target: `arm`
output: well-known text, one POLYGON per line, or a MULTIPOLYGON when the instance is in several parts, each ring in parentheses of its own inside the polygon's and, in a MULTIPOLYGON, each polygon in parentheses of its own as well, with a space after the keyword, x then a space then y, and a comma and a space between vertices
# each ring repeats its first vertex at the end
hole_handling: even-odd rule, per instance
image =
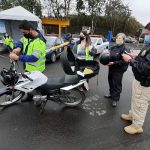
POLYGON ((19 57, 19 61, 24 62, 35 62, 39 59, 33 55, 20 55, 19 57))
MULTIPOLYGON (((14 52, 10 54, 10 58, 14 60, 18 60, 22 62, 34 62, 38 61, 38 60, 40 57, 41 52, 38 50, 33 50, 33 51, 32 55, 23 55, 17 56, 16 52, 17 53, 19 51, 21 51, 21 48, 19 47, 15 49, 16 54, 15 52, 14 54, 14 52)), ((34 45, 33 49, 37 49, 38 48, 36 47, 40 48, 38 43, 38 46, 36 46, 36 43, 35 46, 34 45)))
POLYGON ((128 62, 125 62, 122 58, 122 54, 126 53, 130 53, 130 49, 125 47, 125 49, 123 50, 121 50, 120 55, 119 53, 118 57, 114 58, 117 60, 115 61, 114 62, 114 66, 119 66, 119 67, 123 66, 127 66, 128 64, 128 62))
POLYGON ((135 59, 136 60, 132 59, 131 59, 128 61, 129 63, 132 67, 132 68, 137 70, 140 74, 145 75, 146 75, 146 76, 150 74, 150 54, 147 54, 146 59, 145 57, 145 61, 141 62, 143 61, 139 61, 135 59))
POLYGON ((13 53, 17 54, 18 56, 23 48, 23 43, 20 41, 18 41, 15 45, 15 50, 14 48, 13 53))

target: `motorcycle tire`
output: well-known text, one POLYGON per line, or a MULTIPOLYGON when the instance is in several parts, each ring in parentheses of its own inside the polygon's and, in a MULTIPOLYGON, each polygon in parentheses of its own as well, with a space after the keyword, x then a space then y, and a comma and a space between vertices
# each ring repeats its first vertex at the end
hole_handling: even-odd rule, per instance
POLYGON ((82 105, 84 102, 86 97, 85 96, 84 92, 79 90, 80 89, 75 88, 77 89, 68 90, 70 91, 65 91, 64 95, 64 99, 60 101, 67 106, 72 107, 76 107, 82 105))
POLYGON ((18 101, 23 97, 25 93, 17 90, 12 90, 8 93, 1 94, 0 99, 0 105, 1 107, 6 106, 12 105, 13 104, 18 101))

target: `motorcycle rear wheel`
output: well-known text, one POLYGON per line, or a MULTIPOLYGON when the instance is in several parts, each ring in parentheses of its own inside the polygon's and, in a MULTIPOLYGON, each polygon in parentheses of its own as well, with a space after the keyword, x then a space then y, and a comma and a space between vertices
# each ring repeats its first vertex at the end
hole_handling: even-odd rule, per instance
POLYGON ((8 106, 13 104, 18 101, 23 97, 25 93, 17 90, 11 89, 13 90, 11 90, 7 93, 2 94, 0 97, 0 106, 8 106))
POLYGON ((71 89, 73 90, 65 91, 64 93, 64 97, 65 98, 61 99, 62 103, 66 105, 67 106, 72 107, 76 107, 82 105, 84 102, 86 97, 85 96, 84 92, 79 90, 80 89, 71 89))

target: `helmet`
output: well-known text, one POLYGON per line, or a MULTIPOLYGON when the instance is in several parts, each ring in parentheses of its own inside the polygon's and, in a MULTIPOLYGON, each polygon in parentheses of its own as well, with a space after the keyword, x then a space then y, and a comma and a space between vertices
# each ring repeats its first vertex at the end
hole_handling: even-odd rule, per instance
POLYGON ((107 65, 110 61, 110 52, 109 51, 105 51, 101 53, 100 58, 100 63, 104 65, 107 65))
POLYGON ((5 68, 3 68, 3 71, 2 69, 0 76, 1 74, 1 82, 5 85, 11 85, 17 83, 19 77, 18 76, 15 72, 16 71, 11 71, 5 68))

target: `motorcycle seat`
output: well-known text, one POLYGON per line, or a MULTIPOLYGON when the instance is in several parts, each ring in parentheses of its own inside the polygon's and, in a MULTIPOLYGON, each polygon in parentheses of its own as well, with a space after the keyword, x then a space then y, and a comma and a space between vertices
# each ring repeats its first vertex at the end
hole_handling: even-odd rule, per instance
POLYGON ((41 86, 40 89, 45 90, 45 91, 59 89, 63 87, 78 83, 79 81, 79 79, 77 75, 64 75, 64 76, 56 78, 49 78, 46 84, 41 86))

